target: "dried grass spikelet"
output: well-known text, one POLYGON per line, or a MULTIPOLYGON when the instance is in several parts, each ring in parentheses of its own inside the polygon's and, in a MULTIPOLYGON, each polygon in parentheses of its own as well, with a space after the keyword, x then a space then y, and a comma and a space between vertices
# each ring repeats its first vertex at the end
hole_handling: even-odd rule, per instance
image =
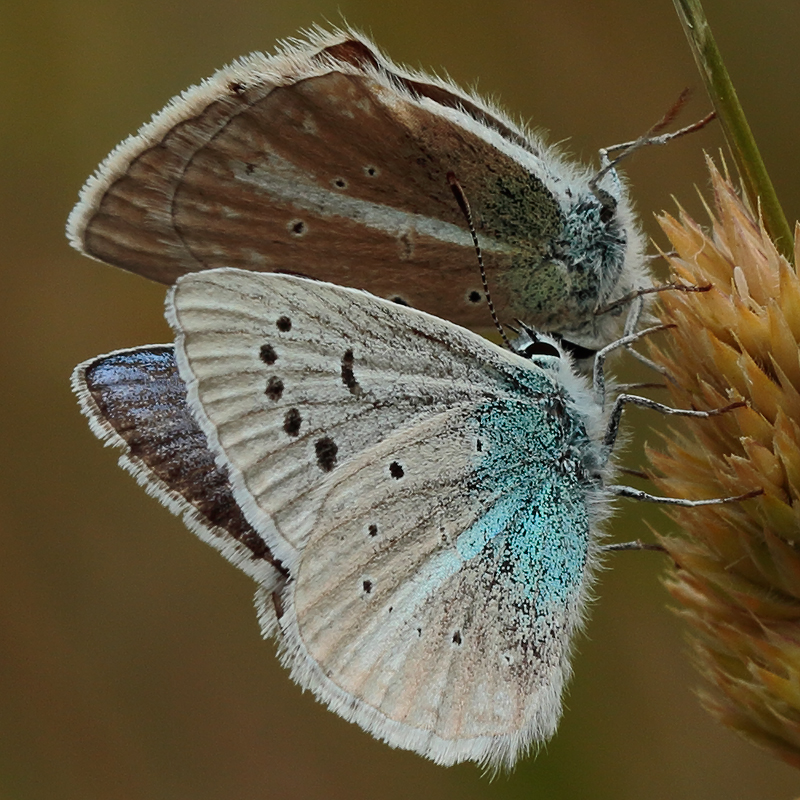
MULTIPOLYGON (((670 387, 675 407, 715 408, 743 399, 748 406, 710 419, 682 419, 667 436, 666 452, 647 452, 660 477, 655 479, 662 493, 692 499, 736 495, 763 488, 763 496, 737 503, 669 512, 686 535, 661 539, 677 566, 667 578, 668 589, 681 606, 680 612, 691 626, 696 665, 713 688, 700 689, 701 702, 716 718, 749 740, 799 768, 800 762, 800 275, 778 252, 757 220, 709 159, 714 198, 710 236, 682 211, 677 219, 665 213, 659 220, 678 256, 668 258, 676 279, 690 284, 714 284, 708 293, 662 292, 655 312, 663 322, 676 324, 650 353, 675 381, 670 387)), ((794 262, 800 265, 800 248, 794 262)))

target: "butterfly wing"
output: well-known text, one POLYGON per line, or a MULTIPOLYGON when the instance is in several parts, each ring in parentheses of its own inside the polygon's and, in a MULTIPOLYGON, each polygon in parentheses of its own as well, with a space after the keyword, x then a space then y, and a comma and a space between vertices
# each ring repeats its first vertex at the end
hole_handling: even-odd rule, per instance
POLYGON ((91 359, 77 366, 73 372, 72 384, 94 433, 107 444, 122 449, 120 463, 155 497, 177 515, 182 517, 189 528, 263 586, 268 593, 277 589, 285 580, 286 571, 273 555, 264 540, 247 521, 233 498, 225 469, 216 465, 205 438, 187 408, 185 385, 178 373, 172 346, 148 346, 115 352, 91 359))
POLYGON ((596 331, 612 320, 591 318, 597 303, 627 292, 642 270, 638 236, 620 188, 619 224, 594 221, 601 208, 587 188, 592 173, 564 165, 557 156, 491 108, 447 83, 407 72, 381 56, 370 42, 351 33, 316 33, 308 43, 294 43, 272 58, 257 53, 232 65, 170 103, 155 119, 113 152, 86 187, 67 227, 73 244, 92 257, 169 284, 186 272, 225 266, 292 273, 366 289, 473 327, 491 326, 472 239, 448 181, 448 172, 456 175, 470 203, 481 242, 494 303, 506 319, 521 318, 541 329, 596 331), (573 219, 581 194, 594 209, 573 219))
POLYGON ((284 657, 297 681, 337 711, 393 745, 412 749, 445 764, 471 759, 495 765, 512 763, 531 742, 551 735, 560 714, 560 693, 569 670, 569 642, 580 622, 594 557, 596 507, 603 494, 588 466, 602 460, 562 383, 578 384, 563 363, 554 375, 444 321, 354 291, 284 276, 264 276, 232 270, 214 270, 182 279, 174 290, 168 315, 177 335, 176 349, 191 408, 220 462, 228 465, 235 499, 292 576, 278 598, 262 596, 262 611, 280 616, 284 657))
MULTIPOLYGON (((285 594, 284 657, 296 679, 348 719, 352 719, 392 745, 411 748, 445 765, 469 759, 509 767, 532 743, 552 736, 560 716, 562 687, 568 676, 570 641, 580 621, 585 592, 590 532, 585 488, 557 473, 552 464, 539 464, 524 473, 511 466, 481 488, 475 486, 476 469, 463 460, 465 434, 477 421, 471 414, 446 413, 383 442, 345 469, 327 493, 314 530, 285 594), (402 487, 393 480, 388 465, 400 462, 406 475, 402 487), (376 480, 376 464, 385 466, 376 480)), ((487 457, 498 443, 486 444, 487 457)))

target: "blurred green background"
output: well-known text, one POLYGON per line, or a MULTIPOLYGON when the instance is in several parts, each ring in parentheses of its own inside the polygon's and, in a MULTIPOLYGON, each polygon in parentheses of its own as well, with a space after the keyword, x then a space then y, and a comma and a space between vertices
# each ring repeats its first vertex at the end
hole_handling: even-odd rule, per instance
MULTIPOLYGON (((90 433, 69 391, 68 376, 76 362, 111 349, 169 339, 161 314, 164 288, 80 257, 68 247, 62 229, 81 184, 108 151, 178 92, 242 53, 264 48, 312 23, 345 18, 368 31, 397 61, 447 70, 454 79, 501 98, 507 109, 547 129, 581 159, 593 160, 598 147, 634 138, 660 117, 686 85, 698 89, 683 122, 701 117, 709 109, 670 2, 540 0, 397 0, 390 2, 304 0, 53 2, 32 0, 1 5, 0 224, 3 450, 0 496, 0 799, 5 800, 202 800, 214 798, 501 798, 732 798, 784 798, 798 793, 798 774, 745 744, 708 718, 692 693, 699 680, 689 665, 683 630, 659 581, 665 566, 658 554, 618 554, 603 574, 587 636, 581 638, 561 729, 547 748, 492 784, 470 765, 445 770, 406 752, 393 751, 329 712, 292 684, 259 634, 251 600, 253 586, 136 485, 90 433)), ((798 2, 706 2, 707 10, 791 221, 800 209, 798 2)), ((674 206, 671 196, 702 217, 694 186, 706 184, 702 150, 717 151, 723 141, 717 127, 663 148, 638 154, 626 167, 646 227, 663 244, 651 214, 674 206)), ((666 528, 662 512, 628 503, 612 527, 618 540, 647 535, 646 518, 666 528)), ((626 455, 628 465, 641 464, 643 439, 657 443, 652 414, 633 410, 628 425, 638 431, 626 455)))

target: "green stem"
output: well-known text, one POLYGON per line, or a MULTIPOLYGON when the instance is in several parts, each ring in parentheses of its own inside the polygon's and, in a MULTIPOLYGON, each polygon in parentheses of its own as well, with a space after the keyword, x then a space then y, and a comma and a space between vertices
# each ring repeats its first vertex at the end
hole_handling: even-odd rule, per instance
POLYGON ((744 188, 753 208, 760 210, 766 229, 779 251, 792 262, 793 258, 793 240, 792 231, 784 214, 727 70, 712 34, 700 0, 673 0, 677 12, 691 47, 696 62, 714 106, 741 177, 744 188))

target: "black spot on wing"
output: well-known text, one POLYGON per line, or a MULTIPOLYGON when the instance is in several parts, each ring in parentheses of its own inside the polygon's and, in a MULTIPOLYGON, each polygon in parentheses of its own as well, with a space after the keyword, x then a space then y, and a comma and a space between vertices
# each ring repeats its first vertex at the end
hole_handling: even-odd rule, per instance
POLYGON ((261 361, 269 366, 273 365, 276 361, 278 357, 276 352, 273 346, 269 344, 265 344, 260 347, 259 356, 261 361))
POLYGON ((352 349, 348 349, 344 354, 341 361, 341 379, 343 383, 353 395, 358 396, 364 393, 354 374, 354 355, 352 349))
POLYGON ((328 472, 332 470, 336 464, 336 459, 338 451, 338 447, 330 437, 324 437, 315 442, 315 449, 318 465, 323 471, 328 472))
POLYGON ((286 413, 284 417, 284 431, 290 436, 296 437, 299 433, 302 421, 302 416, 297 408, 290 408, 286 413))
POLYGON ((280 399, 284 390, 284 382, 279 377, 271 376, 268 381, 265 393, 271 400, 276 401, 280 399))

